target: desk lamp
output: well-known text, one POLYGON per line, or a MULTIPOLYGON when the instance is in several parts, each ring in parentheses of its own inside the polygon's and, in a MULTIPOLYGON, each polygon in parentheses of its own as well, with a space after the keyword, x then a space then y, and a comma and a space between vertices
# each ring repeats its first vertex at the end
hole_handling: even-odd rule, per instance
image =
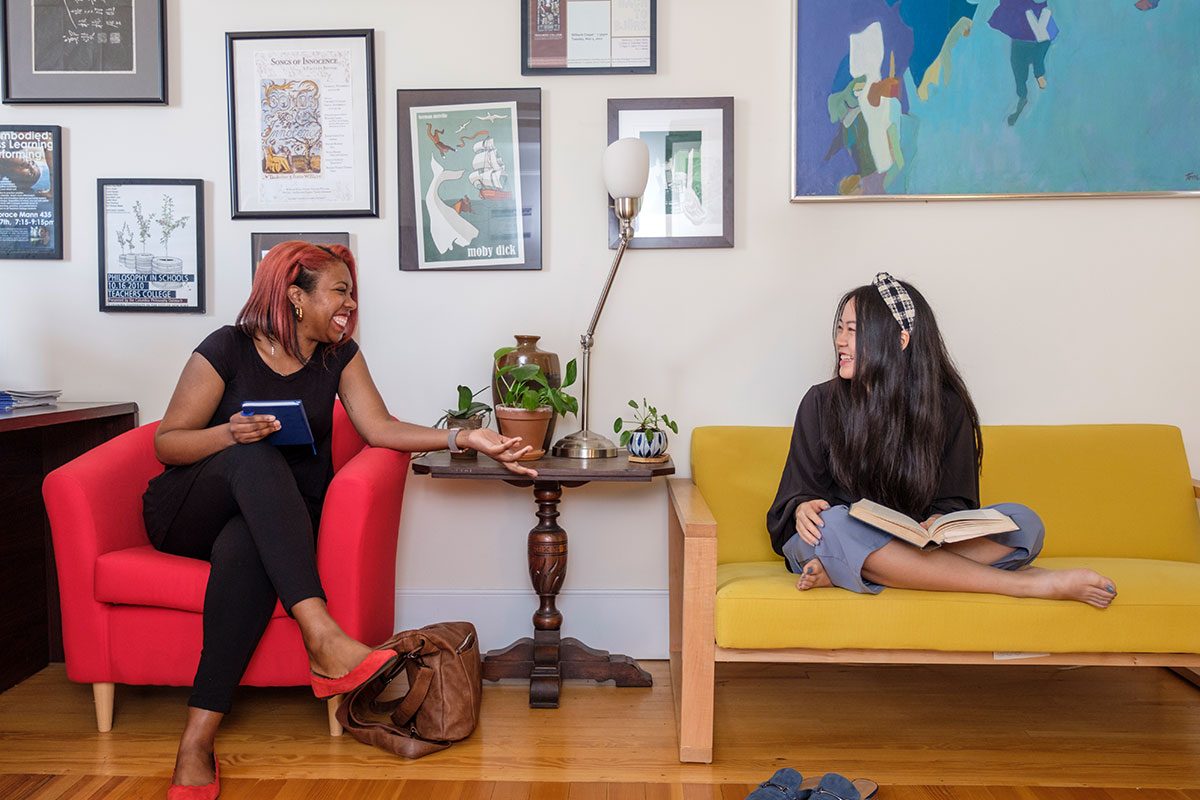
POLYGON ((633 221, 638 212, 648 178, 649 164, 649 152, 645 143, 637 138, 621 138, 609 145, 604 154, 603 167, 608 194, 613 198, 613 208, 619 222, 619 242, 610 271, 586 332, 580 338, 582 353, 580 421, 582 429, 559 440, 552 447, 552 455, 577 458, 615 457, 618 450, 617 445, 605 437, 588 429, 588 400, 590 352, 593 345, 593 334, 624 252, 634 234, 633 221))

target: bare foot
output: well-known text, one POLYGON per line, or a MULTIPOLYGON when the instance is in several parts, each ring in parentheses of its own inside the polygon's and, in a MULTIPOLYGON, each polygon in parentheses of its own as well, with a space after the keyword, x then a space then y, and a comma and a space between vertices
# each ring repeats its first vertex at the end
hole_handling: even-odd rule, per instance
POLYGON ((1115 586, 1111 580, 1090 569, 1047 570, 1037 568, 1031 578, 1035 588, 1033 596, 1049 599, 1066 599, 1080 601, 1101 609, 1107 608, 1117 594, 1115 586))
POLYGON ((802 576, 797 583, 797 589, 801 591, 817 588, 829 587, 833 585, 825 569, 819 559, 814 557, 804 564, 802 576))
POLYGON ((1047 86, 1047 82, 1045 77, 1041 76, 1036 79, 1039 88, 1044 90, 1047 86))
POLYGON ((371 653, 371 648, 343 634, 333 642, 315 649, 309 653, 310 667, 316 674, 331 678, 342 677, 351 671, 371 653))

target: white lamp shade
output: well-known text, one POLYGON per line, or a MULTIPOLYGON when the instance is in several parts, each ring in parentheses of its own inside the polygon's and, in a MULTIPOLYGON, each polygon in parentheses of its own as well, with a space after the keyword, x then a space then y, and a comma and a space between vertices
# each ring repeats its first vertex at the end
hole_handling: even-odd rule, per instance
POLYGON ((644 192, 648 180, 649 164, 649 153, 647 145, 640 138, 620 138, 608 146, 604 154, 603 162, 604 178, 609 195, 615 199, 624 198, 640 198, 644 192))

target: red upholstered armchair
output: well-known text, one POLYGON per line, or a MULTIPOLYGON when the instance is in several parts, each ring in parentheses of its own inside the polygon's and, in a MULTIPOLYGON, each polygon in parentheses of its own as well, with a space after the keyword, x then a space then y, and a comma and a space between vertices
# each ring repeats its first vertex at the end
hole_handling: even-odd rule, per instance
MULTIPOLYGON (((164 469, 154 455, 152 439, 158 423, 149 423, 110 440, 50 473, 42 488, 51 527, 60 590, 67 675, 73 681, 93 684, 99 731, 111 730, 115 683, 191 686, 200 653, 202 610, 209 565, 204 561, 161 553, 149 543, 142 519, 142 495, 150 479, 164 469)), ((334 414, 333 451, 334 477, 328 489, 317 544, 317 561, 330 612, 349 635, 373 646, 393 634, 396 542, 409 454, 365 446, 338 401, 334 414)), ((279 604, 243 678, 243 686, 309 686, 309 665, 298 627, 279 604)), ((329 703, 330 731, 336 736, 341 730, 333 716, 335 697, 329 703)))

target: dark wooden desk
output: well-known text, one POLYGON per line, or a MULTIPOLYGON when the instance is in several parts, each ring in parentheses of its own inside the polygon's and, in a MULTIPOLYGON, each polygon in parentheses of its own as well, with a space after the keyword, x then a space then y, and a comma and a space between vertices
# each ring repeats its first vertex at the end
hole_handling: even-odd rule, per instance
POLYGON ((54 661, 62 661, 61 623, 55 566, 49 528, 40 490, 45 475, 73 458, 137 424, 137 405, 133 403, 59 403, 55 405, 0 411, 0 512, 4 518, 0 528, 0 654, 0 691, 4 691, 54 661))
POLYGON ((563 487, 574 488, 593 481, 620 482, 647 482, 658 476, 674 474, 674 463, 650 464, 630 463, 624 451, 614 458, 576 459, 548 456, 526 463, 539 472, 537 479, 519 477, 484 455, 473 461, 453 461, 446 451, 420 457, 412 463, 414 473, 443 478, 502 480, 516 486, 533 486, 538 524, 528 533, 528 558, 531 583, 541 603, 533 616, 533 637, 522 638, 502 649, 488 652, 483 659, 483 677, 488 680, 515 678, 530 679, 530 706, 534 708, 557 708, 563 678, 585 678, 599 681, 614 680, 617 686, 652 686, 651 676, 631 657, 594 649, 572 637, 560 639, 563 614, 556 608, 556 598, 565 577, 567 564, 567 532, 557 524, 558 509, 563 487))

